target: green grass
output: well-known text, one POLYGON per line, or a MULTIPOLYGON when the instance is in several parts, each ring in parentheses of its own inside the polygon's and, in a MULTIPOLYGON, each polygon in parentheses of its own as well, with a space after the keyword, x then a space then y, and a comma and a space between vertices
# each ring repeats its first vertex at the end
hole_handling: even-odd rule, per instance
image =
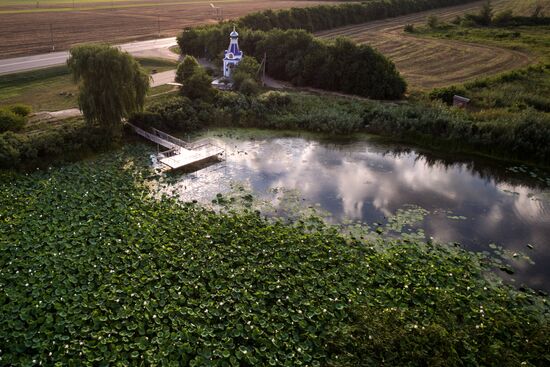
MULTIPOLYGON (((385 238, 363 227, 348 236, 312 217, 290 223, 276 219, 267 220, 253 211, 218 213, 168 197, 154 198, 148 186, 169 192, 170 178, 160 178, 148 166, 148 150, 142 146, 131 146, 78 163, 24 173, 0 171, 0 363, 4 365, 135 365, 246 366, 463 365, 544 365, 548 360, 549 298, 515 290, 483 275, 488 271, 486 257, 441 245, 385 238)), ((215 201, 226 202, 220 194, 215 201)), ((242 200, 252 199, 245 192, 242 200)))
POLYGON ((446 23, 442 26, 435 29, 424 27, 418 29, 414 34, 444 39, 451 39, 493 45, 513 49, 527 51, 539 57, 540 61, 550 62, 550 26, 532 26, 510 27, 464 27, 446 23))
POLYGON ((405 140, 411 140, 428 146, 454 150, 462 150, 504 157, 527 160, 535 164, 547 166, 550 158, 550 152, 547 148, 550 144, 550 26, 483 27, 465 26, 444 23, 434 29, 422 26, 415 31, 415 35, 480 43, 529 52, 538 58, 537 65, 487 78, 482 78, 464 84, 438 89, 410 98, 415 105, 398 110, 381 112, 380 120, 389 119, 384 123, 375 124, 382 134, 399 137, 405 140), (454 94, 466 96, 471 99, 469 108, 463 111, 447 111, 437 103, 433 104, 428 99, 441 99, 450 103, 454 94))
POLYGON ((471 113, 475 118, 480 120, 494 118, 499 116, 503 117, 510 116, 510 114, 520 113, 527 109, 531 109, 545 115, 550 116, 550 65, 546 67, 533 67, 523 70, 507 73, 498 77, 465 84, 464 88, 467 94, 473 99, 472 104, 473 109, 471 113))
MULTIPOLYGON (((74 83, 66 65, 57 67, 14 74, 0 76, 0 105, 18 103, 22 103, 30 105, 34 111, 53 111, 77 107, 77 100, 78 88, 74 83)), ((174 69, 177 64, 175 61, 152 58, 141 58, 137 60, 149 72, 155 68, 158 72, 174 69)))
POLYGON ((147 94, 148 97, 153 97, 159 95, 161 95, 165 93, 175 91, 176 89, 176 87, 171 85, 160 85, 162 86, 155 87, 150 89, 147 94))
POLYGON ((181 55, 181 50, 179 46, 173 46, 168 49, 173 53, 178 54, 176 55, 181 55))
POLYGON ((145 68, 149 72, 155 69, 159 72, 175 69, 178 63, 176 61, 158 58, 137 58, 137 59, 141 66, 145 68))
POLYGON ((454 87, 458 91, 472 99, 470 115, 480 121, 500 118, 513 117, 529 109, 549 118, 550 106, 550 26, 510 27, 466 27, 446 24, 437 29, 421 28, 415 33, 419 35, 487 44, 519 50, 527 51, 537 56, 540 66, 505 73, 495 77, 481 79, 454 87))
POLYGON ((78 87, 74 84, 66 66, 60 66, 58 67, 9 75, 0 76, 0 105, 18 103, 24 103, 30 105, 34 111, 40 111, 47 110, 52 111, 72 108, 77 106, 77 99, 78 87))

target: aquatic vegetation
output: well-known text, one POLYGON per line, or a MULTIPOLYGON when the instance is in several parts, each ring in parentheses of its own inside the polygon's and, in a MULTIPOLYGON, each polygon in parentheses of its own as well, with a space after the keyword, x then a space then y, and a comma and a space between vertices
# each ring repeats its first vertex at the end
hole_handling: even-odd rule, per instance
MULTIPOLYGON (((364 348, 377 350, 389 332, 415 345, 416 352, 426 354, 450 345, 467 364, 499 362, 505 357, 541 366, 548 360, 548 299, 529 291, 521 292, 484 277, 485 267, 479 256, 462 250, 430 244, 377 238, 365 240, 343 236, 335 227, 314 221, 289 223, 273 218, 268 221, 252 210, 235 213, 217 213, 192 203, 181 203, 165 195, 155 199, 145 183, 157 174, 147 166, 146 149, 136 145, 92 160, 24 174, 0 170, 0 361, 2 365, 97 365, 101 364, 142 365, 307 365, 336 364, 355 347, 359 358, 364 348), (434 329, 447 335, 448 343, 442 346, 421 343, 434 329), (354 345, 353 336, 371 331, 385 331, 371 336, 374 342, 354 345), (358 316, 365 307, 377 316, 369 320, 358 316), (387 323, 382 315, 389 315, 396 323, 387 323), (429 330, 421 335, 415 326, 429 330)), ((415 357, 410 355, 400 356, 395 338, 382 352, 371 354, 375 365, 379 356, 415 357)))

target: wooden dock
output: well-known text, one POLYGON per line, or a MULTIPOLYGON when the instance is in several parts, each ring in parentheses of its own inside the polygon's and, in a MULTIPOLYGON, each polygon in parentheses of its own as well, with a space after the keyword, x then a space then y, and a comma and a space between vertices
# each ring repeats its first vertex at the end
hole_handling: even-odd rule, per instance
POLYGON ((129 124, 137 134, 169 150, 159 153, 159 162, 163 164, 168 170, 174 170, 181 169, 195 165, 201 165, 210 161, 214 162, 222 159, 225 152, 221 147, 217 146, 209 139, 204 139, 190 143, 153 128, 150 133, 136 126, 129 124))

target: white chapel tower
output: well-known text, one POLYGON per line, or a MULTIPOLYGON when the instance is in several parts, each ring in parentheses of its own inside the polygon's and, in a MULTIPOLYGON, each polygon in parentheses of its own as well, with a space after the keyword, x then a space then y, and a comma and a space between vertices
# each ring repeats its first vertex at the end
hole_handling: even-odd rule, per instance
POLYGON ((225 52, 225 56, 223 62, 223 74, 225 78, 230 78, 232 73, 233 68, 241 61, 244 55, 242 51, 239 49, 238 40, 239 35, 234 28, 230 35, 230 43, 229 47, 225 52))

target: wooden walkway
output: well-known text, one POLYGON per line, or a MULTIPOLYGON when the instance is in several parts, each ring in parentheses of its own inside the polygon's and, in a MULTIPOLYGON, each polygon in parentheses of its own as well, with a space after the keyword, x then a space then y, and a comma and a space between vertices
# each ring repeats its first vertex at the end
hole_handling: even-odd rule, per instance
POLYGON ((223 156, 225 151, 221 148, 217 146, 209 139, 205 139, 191 143, 185 141, 153 128, 152 132, 148 132, 136 126, 129 124, 137 134, 169 150, 159 154, 159 162, 166 166, 168 170, 173 170, 180 169, 194 165, 209 162, 219 161, 223 156))

